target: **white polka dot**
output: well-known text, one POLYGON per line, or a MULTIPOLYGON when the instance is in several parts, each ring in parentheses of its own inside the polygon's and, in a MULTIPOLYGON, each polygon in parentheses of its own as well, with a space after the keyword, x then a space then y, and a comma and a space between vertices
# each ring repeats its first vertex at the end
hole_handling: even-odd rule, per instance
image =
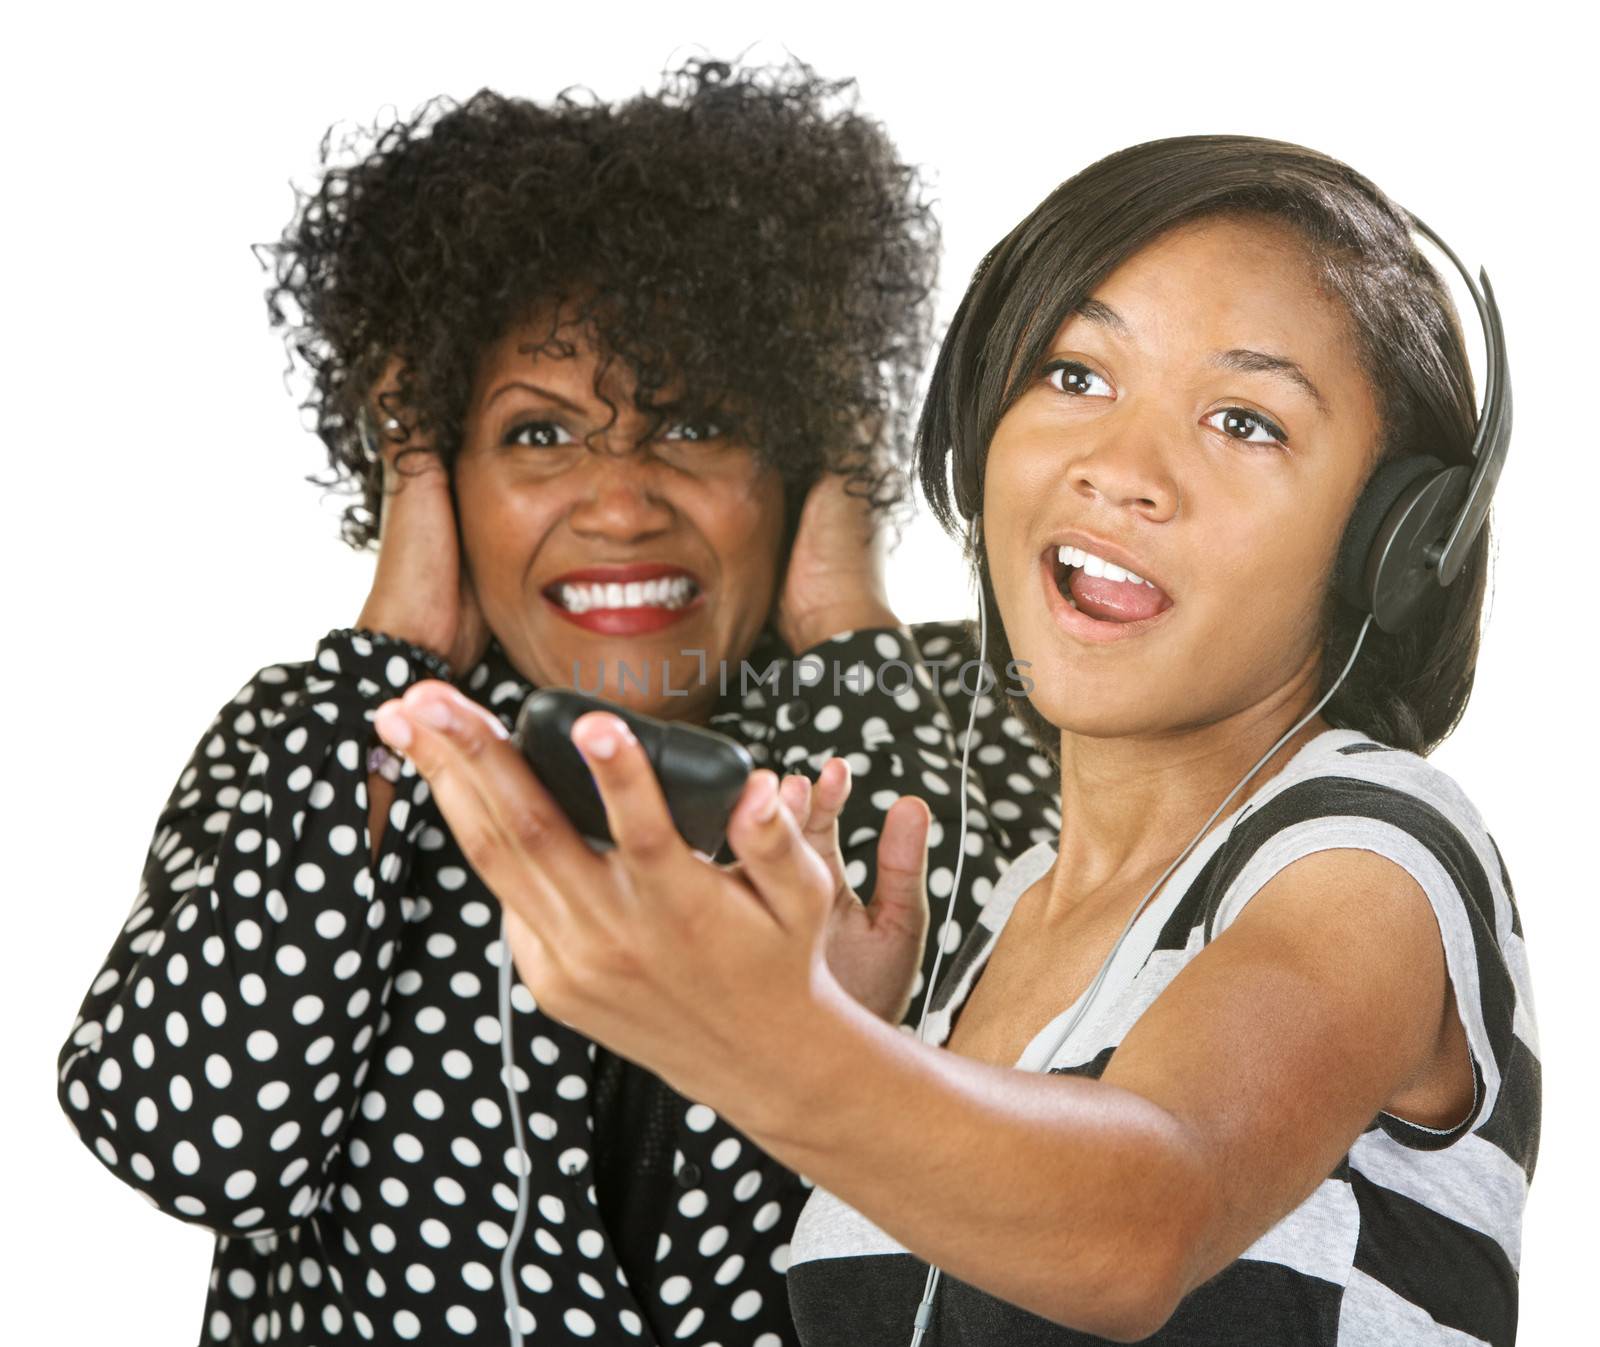
POLYGON ((182 1140, 173 1147, 172 1162, 175 1169, 186 1175, 192 1175, 198 1172, 200 1161, 198 1152, 195 1146, 187 1140, 182 1140))
POLYGON ((710 1129, 714 1124, 717 1116, 711 1108, 702 1104, 695 1104, 688 1109, 685 1118, 687 1126, 695 1132, 704 1132, 710 1129))
POLYGON ((569 1331, 578 1337, 591 1337, 595 1331, 595 1321, 585 1310, 574 1307, 565 1311, 563 1315, 563 1321, 569 1331))
POLYGON ((396 1333, 400 1338, 408 1340, 416 1339, 420 1334, 420 1322, 415 1314, 408 1310, 401 1310, 394 1315, 393 1324, 396 1333))
POLYGON ((218 1145, 228 1149, 236 1147, 242 1138, 243 1130, 238 1120, 228 1115, 219 1115, 212 1124, 212 1134, 218 1145))
POLYGON ((464 1336, 473 1332, 477 1325, 476 1316, 463 1305, 452 1305, 447 1309, 445 1317, 447 1325, 455 1332, 464 1336))

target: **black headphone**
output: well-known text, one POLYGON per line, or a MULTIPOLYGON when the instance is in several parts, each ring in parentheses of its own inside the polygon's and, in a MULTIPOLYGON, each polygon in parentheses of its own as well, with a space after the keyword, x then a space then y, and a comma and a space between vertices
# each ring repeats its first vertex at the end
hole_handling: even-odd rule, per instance
MULTIPOLYGON (((1480 269, 1481 291, 1448 244, 1409 210, 1411 224, 1441 248, 1461 272, 1478 310, 1487 348, 1485 391, 1472 448, 1473 465, 1446 466, 1440 458, 1423 452, 1410 453, 1386 463, 1372 474, 1352 511, 1341 540, 1333 576, 1334 589, 1358 612, 1372 615, 1378 628, 1394 634, 1414 622, 1436 586, 1446 588, 1455 580, 1486 517, 1507 452, 1512 424, 1512 395, 1501 320, 1486 271, 1480 269)), ((973 484, 957 481, 957 508, 971 522, 978 517, 973 484)))
POLYGON ((1507 453, 1512 423, 1512 394, 1501 320, 1487 272, 1480 268, 1481 291, 1448 244, 1411 212, 1406 212, 1415 227, 1440 247, 1461 272, 1478 310, 1486 342, 1485 393, 1472 448, 1473 465, 1447 466, 1433 454, 1413 453, 1391 460, 1372 474, 1350 516, 1341 543, 1334 574, 1334 584, 1343 599, 1361 613, 1371 613, 1380 629, 1393 634, 1413 623, 1435 587, 1447 588, 1456 578, 1485 519, 1507 453))

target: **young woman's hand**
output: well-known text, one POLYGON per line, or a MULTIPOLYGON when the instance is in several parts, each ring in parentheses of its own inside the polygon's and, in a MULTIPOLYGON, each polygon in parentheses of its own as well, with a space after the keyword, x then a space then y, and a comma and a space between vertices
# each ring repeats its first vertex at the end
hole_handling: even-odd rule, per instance
POLYGON ((399 358, 392 358, 368 406, 377 434, 383 466, 384 493, 380 519, 380 547, 373 585, 356 625, 405 639, 446 659, 455 677, 464 677, 482 658, 491 636, 465 565, 457 528, 449 473, 440 456, 408 420, 409 437, 399 441, 397 422, 407 415, 398 405, 399 358), (398 465, 396 460, 402 449, 421 448, 424 452, 407 454, 398 465))
POLYGON ((847 493, 845 477, 828 472, 819 478, 807 495, 777 605, 776 622, 777 632, 792 651, 801 652, 846 631, 899 625, 889 605, 884 575, 884 541, 879 524, 864 498, 847 493))
POLYGON ((835 756, 825 763, 815 784, 798 774, 783 778, 779 793, 806 841, 827 866, 835 893, 827 930, 826 959, 833 976, 858 1001, 891 1024, 900 1024, 908 1007, 929 924, 926 867, 930 813, 921 798, 904 795, 887 810, 879 843, 877 888, 870 903, 864 903, 848 881, 837 822, 851 790, 852 778, 848 762, 835 756))
MULTIPOLYGON (((889 1007, 903 1006, 921 943, 891 934, 908 926, 901 913, 924 904, 923 860, 929 814, 920 800, 898 802, 879 846, 879 895, 836 934, 843 900, 833 866, 819 855, 783 798, 778 777, 764 769, 753 774, 731 816, 728 837, 739 866, 719 867, 695 853, 676 831, 644 750, 617 719, 600 711, 580 717, 572 733, 602 793, 616 847, 597 855, 575 831, 535 777, 499 722, 447 684, 425 679, 378 709, 376 728, 422 772, 466 859, 504 906, 513 962, 544 1010, 706 1102, 765 1069, 783 1035, 803 1033, 804 1021, 842 990, 860 996, 829 965, 834 949, 848 950, 844 974, 867 967, 876 948, 894 975, 857 984, 889 1007)), ((825 774, 822 805, 806 816, 819 832, 832 827, 833 774, 825 774)))

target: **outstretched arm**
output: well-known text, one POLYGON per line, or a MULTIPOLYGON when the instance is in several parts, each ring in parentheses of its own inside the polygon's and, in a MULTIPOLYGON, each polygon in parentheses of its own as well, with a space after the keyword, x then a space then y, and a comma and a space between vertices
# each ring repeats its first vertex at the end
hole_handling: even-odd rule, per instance
MULTIPOLYGON (((779 799, 776 777, 756 772, 729 823, 743 877, 706 865, 676 836, 647 758, 614 718, 592 713, 574 731, 604 795, 618 848, 594 856, 574 833, 494 726, 460 716, 446 732, 407 716, 407 751, 431 785, 470 861, 505 907, 518 971, 545 1009, 709 1103, 780 1161, 843 1198, 916 1254, 968 1282, 1051 1319, 1123 1341, 1155 1332, 1188 1291, 1213 1275, 1304 1199, 1383 1106, 1418 1071, 1437 1040, 1446 979, 1435 917, 1421 888, 1392 861, 1363 851, 1330 850, 1295 861, 1269 882, 1215 941, 1187 965, 1129 1033, 1100 1080, 1038 1076, 968 1060, 917 1042, 867 1011, 838 987, 821 951, 833 890, 827 871, 779 799)), ((452 689, 428 682, 378 716, 380 732, 391 733, 396 713, 441 700, 459 705, 452 689)))

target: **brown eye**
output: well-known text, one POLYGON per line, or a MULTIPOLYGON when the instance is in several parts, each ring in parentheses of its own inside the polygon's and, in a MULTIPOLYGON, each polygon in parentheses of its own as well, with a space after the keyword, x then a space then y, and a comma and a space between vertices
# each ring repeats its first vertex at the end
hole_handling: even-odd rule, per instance
POLYGON ((1080 361, 1058 360, 1047 363, 1042 373, 1048 383, 1059 391, 1073 395, 1095 395, 1088 386, 1091 381, 1097 381, 1109 390, 1106 380, 1080 361), (1061 379, 1055 377, 1059 372, 1061 379))
POLYGON ((721 438, 722 432, 718 426, 710 422, 683 421, 669 426, 663 435, 663 439, 695 442, 721 438))
POLYGON ((554 422, 543 420, 533 420, 520 423, 507 432, 504 442, 507 446, 536 447, 552 447, 574 443, 574 437, 563 427, 554 422))
POLYGON ((1286 433, 1275 423, 1260 414, 1241 407, 1229 407, 1212 414, 1206 421, 1213 422, 1217 416, 1226 418, 1220 427, 1224 434, 1247 443, 1285 447, 1288 441, 1286 433))

